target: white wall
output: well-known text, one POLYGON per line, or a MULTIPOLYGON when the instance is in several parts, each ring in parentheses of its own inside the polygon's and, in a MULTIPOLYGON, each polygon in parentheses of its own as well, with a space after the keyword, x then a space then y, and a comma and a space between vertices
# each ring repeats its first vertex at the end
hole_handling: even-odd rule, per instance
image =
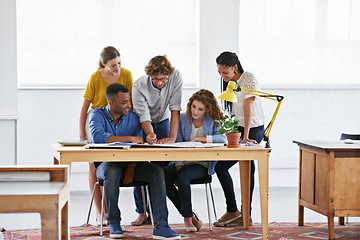
POLYGON ((10 0, 2 0, 0 3, 0 9, 7 9, 4 11, 0 10, 0 63, 0 101, 1 105, 0 110, 0 116, 17 116, 17 68, 16 61, 17 63, 16 38, 16 1, 10 0))
MULTIPOLYGON (((280 89, 272 88, 263 90, 284 95, 285 97, 270 135, 272 151, 270 157, 270 168, 275 169, 281 168, 290 170, 298 167, 298 149, 292 140, 317 139, 339 139, 342 132, 355 133, 360 133, 360 113, 355 107, 360 101, 360 89, 280 89)), ((79 112, 82 100, 83 89, 79 90, 19 90, 19 111, 20 115, 18 131, 18 164, 52 164, 52 151, 49 144, 55 143, 60 139, 78 139, 78 124, 79 112)), ((282 176, 271 175, 270 187, 272 182, 277 185, 291 186, 297 186, 297 178, 283 180, 282 176)), ((277 102, 270 101, 263 101, 265 108, 267 119, 270 120, 277 102)), ((186 100, 196 89, 184 89, 183 109, 185 109, 186 100)), ((83 164, 76 164, 72 171, 87 171, 87 166, 83 164)), ((216 70, 209 69, 215 76, 216 70)))
POLYGON ((17 86, 16 45, 16 1, 10 0, 2 0, 0 3, 0 79, 0 145, 1 155, 0 164, 11 165, 16 163, 16 142, 17 106, 17 86))
MULTIPOLYGON (((270 186, 297 186, 298 149, 296 145, 291 142, 295 139, 339 139, 341 132, 360 133, 360 112, 357 108, 360 98, 360 87, 347 89, 295 88, 266 86, 262 89, 267 92, 279 94, 285 97, 270 135, 272 150, 270 160, 270 186)), ((78 139, 78 120, 84 89, 60 89, 56 90, 42 89, 19 89, 18 94, 18 109, 19 113, 18 130, 18 164, 52 164, 52 151, 50 144, 55 143, 61 139, 78 139)), ((215 58, 223 51, 227 50, 238 52, 238 30, 234 25, 237 21, 238 0, 219 1, 215 0, 202 1, 200 12, 200 47, 199 51, 200 71, 200 86, 213 91, 216 96, 220 93, 220 78, 216 70, 215 58)), ((277 103, 264 99, 264 103, 267 119, 270 120, 277 103)), ((183 100, 183 108, 184 110, 187 100, 196 89, 184 89, 183 100)), ((72 171, 77 172, 87 172, 87 164, 74 164, 72 171)), ((82 177, 83 186, 87 188, 87 179, 82 177)), ((123 63, 125 68, 127 63, 123 63)))

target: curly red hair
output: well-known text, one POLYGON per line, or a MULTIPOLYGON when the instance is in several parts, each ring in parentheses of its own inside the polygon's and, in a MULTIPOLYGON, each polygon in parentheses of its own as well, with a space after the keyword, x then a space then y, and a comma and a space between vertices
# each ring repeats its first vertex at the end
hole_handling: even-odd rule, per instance
POLYGON ((200 102, 205 105, 206 112, 207 116, 208 116, 214 120, 214 121, 214 125, 217 126, 218 124, 215 120, 219 120, 223 118, 223 114, 216 99, 211 91, 205 89, 201 89, 192 95, 189 100, 187 105, 187 109, 185 114, 187 121, 189 121, 191 117, 191 106, 194 100, 196 100, 200 102))

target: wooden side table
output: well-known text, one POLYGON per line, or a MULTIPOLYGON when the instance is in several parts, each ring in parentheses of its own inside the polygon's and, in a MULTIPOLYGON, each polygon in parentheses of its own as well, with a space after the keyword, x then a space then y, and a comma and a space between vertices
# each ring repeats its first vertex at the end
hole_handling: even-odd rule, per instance
POLYGON ((69 167, 64 165, 58 166, 22 166, 0 167, 0 213, 40 213, 41 219, 41 231, 42 239, 69 239, 68 211, 69 203, 69 167), (36 175, 42 175, 46 177, 48 173, 48 180, 44 179, 36 179, 36 175), (32 178, 25 180, 27 174, 31 175, 31 173, 35 173, 32 178))
POLYGON ((356 141, 352 144, 346 144, 340 141, 293 141, 300 146, 299 181, 299 205, 298 226, 304 226, 304 206, 328 217, 328 229, 329 239, 335 239, 334 222, 334 217, 339 217, 340 224, 344 224, 344 217, 353 216, 360 216, 360 141, 356 141))

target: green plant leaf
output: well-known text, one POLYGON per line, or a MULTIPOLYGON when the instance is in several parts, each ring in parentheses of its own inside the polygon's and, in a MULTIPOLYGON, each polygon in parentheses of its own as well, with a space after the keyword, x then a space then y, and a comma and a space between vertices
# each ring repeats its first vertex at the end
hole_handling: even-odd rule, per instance
POLYGON ((232 116, 226 115, 220 120, 214 120, 217 122, 221 125, 221 127, 218 132, 221 134, 235 132, 240 132, 235 127, 239 125, 239 120, 234 120, 235 114, 230 115, 232 116))
POLYGON ((225 129, 221 128, 218 130, 219 134, 223 134, 226 133, 225 129))

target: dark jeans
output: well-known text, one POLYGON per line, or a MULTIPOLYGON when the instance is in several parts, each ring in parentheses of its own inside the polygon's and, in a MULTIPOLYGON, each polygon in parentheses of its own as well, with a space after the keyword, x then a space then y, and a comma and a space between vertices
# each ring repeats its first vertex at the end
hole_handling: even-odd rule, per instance
POLYGON ((176 168, 175 163, 172 163, 164 168, 165 176, 166 187, 166 191, 167 197, 171 200, 178 211, 183 217, 192 217, 193 215, 191 199, 191 192, 190 181, 193 180, 206 177, 208 174, 208 169, 200 164, 193 164, 185 165, 177 171, 176 168), (174 184, 175 180, 177 184, 177 189, 174 184))
MULTIPOLYGON (((235 212, 238 210, 236 200, 233 183, 231 176, 228 170, 239 161, 218 161, 215 167, 216 174, 222 187, 226 200, 227 212, 235 212)), ((259 143, 262 141, 264 132, 264 126, 253 129, 250 129, 249 134, 249 139, 255 140, 259 143)), ((251 162, 250 189, 250 215, 251 213, 251 209, 255 178, 255 165, 253 159, 251 162)), ((244 133, 244 127, 238 127, 240 132, 242 137, 244 133)))
MULTIPOLYGON (((153 128, 154 132, 157 136, 157 139, 168 138, 169 136, 170 127, 170 123, 169 118, 158 123, 152 123, 153 128)), ((141 187, 134 187, 134 191, 133 191, 135 202, 136 208, 136 212, 140 213, 144 213, 144 209, 142 196, 141 187)), ((169 161, 163 162, 165 161, 156 161, 151 163, 159 166, 163 168, 168 165, 169 161)), ((146 141, 146 135, 144 132, 144 141, 146 141)))
MULTIPOLYGON (((155 226, 167 221, 168 213, 166 202, 166 188, 164 178, 164 173, 162 168, 151 163, 147 162, 136 163, 134 174, 134 181, 148 182, 149 184, 150 197, 152 202, 155 226)), ((108 212, 108 221, 112 223, 121 222, 121 215, 118 204, 119 194, 119 186, 127 167, 128 163, 124 162, 102 162, 97 168, 97 177, 104 180, 105 199, 108 212)))

